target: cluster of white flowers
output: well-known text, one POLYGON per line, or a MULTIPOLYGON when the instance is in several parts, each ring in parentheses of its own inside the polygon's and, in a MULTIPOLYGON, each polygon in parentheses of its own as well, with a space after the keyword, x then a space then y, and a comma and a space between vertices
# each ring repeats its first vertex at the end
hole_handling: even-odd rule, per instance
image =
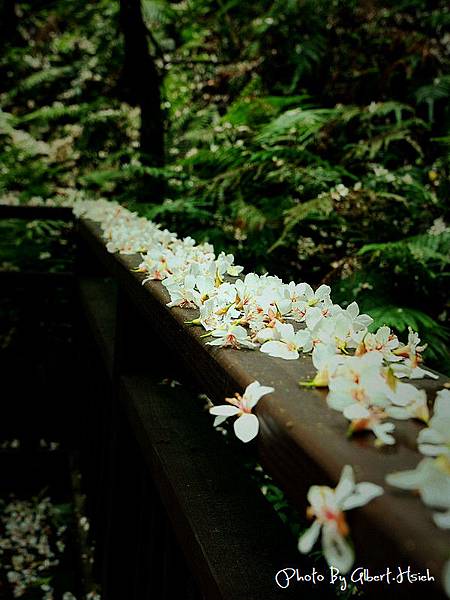
MULTIPOLYGON (((433 520, 436 526, 442 529, 450 530, 450 389, 444 389, 437 392, 433 415, 428 423, 428 427, 420 431, 417 440, 419 452, 425 456, 413 470, 401 471, 389 474, 386 478, 387 483, 393 486, 418 493, 423 503, 427 506, 438 511, 433 514, 433 520)), ((450 559, 444 568, 443 579, 446 592, 450 597, 450 559)))
POLYGON ((435 401, 433 417, 429 421, 428 426, 420 431, 417 440, 419 451, 425 456, 414 470, 393 473, 387 476, 387 482, 391 485, 407 490, 418 491, 423 502, 429 507, 444 510, 433 515, 434 521, 438 527, 450 530, 450 389, 439 390, 435 401))
MULTIPOLYGON (((73 208, 75 203, 79 203, 83 201, 85 197, 84 193, 72 187, 68 187, 66 188, 60 188, 57 196, 45 199, 40 196, 31 197, 27 202, 27 206, 38 207, 62 207, 73 208)), ((10 191, 0 195, 0 205, 7 206, 18 206, 23 205, 20 198, 22 192, 16 191, 10 191)))
MULTIPOLYGON (((137 270, 145 274, 144 282, 160 280, 171 296, 168 306, 198 309, 198 315, 189 322, 205 328, 209 346, 256 349, 272 357, 296 361, 301 353, 310 353, 319 372, 312 384, 330 386, 329 405, 353 415, 355 407, 351 409, 338 400, 340 394, 357 402, 358 418, 377 423, 387 415, 397 418, 417 417, 427 420, 425 395, 396 380, 405 377, 416 378, 436 376, 420 367, 422 347, 417 334, 410 331, 407 344, 403 345, 387 326, 374 333, 367 333, 373 319, 361 313, 355 301, 345 308, 331 302, 331 287, 322 284, 316 291, 307 283, 284 283, 279 277, 250 273, 236 280, 243 268, 235 265, 233 254, 215 256, 213 247, 209 243, 197 244, 190 238, 178 239, 176 235, 110 201, 75 201, 74 212, 100 223, 108 251, 126 254, 141 253, 141 261, 137 270)), ((391 438, 381 435, 381 440, 392 442, 391 438)))
MULTIPOLYGON (((58 525, 55 516, 56 507, 47 496, 46 498, 30 501, 14 499, 1 506, 0 515, 0 570, 4 572, 14 598, 27 598, 31 596, 45 600, 54 600, 61 597, 56 592, 52 584, 52 572, 60 563, 60 558, 66 549, 67 525, 58 525)), ((101 600, 100 596, 96 591, 92 591, 83 596, 84 600, 101 600)), ((76 600, 75 596, 68 591, 62 594, 62 600, 76 600)))
MULTIPOLYGON (((410 329, 406 345, 386 325, 370 333, 371 317, 361 313, 355 301, 344 308, 332 302, 330 286, 322 285, 315 290, 307 283, 284 282, 275 276, 250 273, 239 278, 243 268, 234 264, 234 255, 216 254, 209 243, 197 244, 190 238, 180 239, 174 234, 114 202, 103 200, 88 201, 74 194, 66 199, 65 204, 73 206, 74 215, 99 222, 108 252, 142 255, 137 270, 145 275, 143 283, 160 280, 170 296, 167 306, 195 309, 197 313, 189 323, 203 327, 208 346, 258 350, 276 359, 297 360, 301 353, 310 353, 318 374, 310 381, 299 384, 306 387, 329 387, 328 406, 341 412, 350 422, 349 433, 369 429, 375 436, 377 445, 394 444, 394 424, 385 419, 417 419, 429 424, 419 435, 419 449, 427 456, 414 471, 389 475, 388 482, 405 488, 418 490, 426 505, 445 510, 434 515, 436 525, 450 529, 450 399, 448 391, 439 392, 433 417, 430 421, 426 393, 401 379, 438 378, 435 374, 421 367, 423 349, 418 334, 410 329)), ((382 492, 381 487, 368 483, 355 485, 350 467, 346 467, 336 490, 313 485, 308 496, 316 521, 300 540, 299 549, 306 552, 313 546, 322 525, 322 537, 325 556, 331 564, 340 565, 342 571, 348 570, 353 562, 353 554, 345 539, 349 532, 342 511, 364 504, 382 492)), ((275 391, 254 381, 242 395, 226 399, 229 405, 211 407, 216 425, 235 415, 234 432, 245 443, 258 435, 259 423, 252 410, 261 397, 275 391)), ((349 190, 339 185, 334 192, 344 198, 349 190)))
POLYGON ((235 265, 233 255, 221 253, 218 257, 209 243, 198 244, 191 238, 178 239, 176 235, 141 217, 116 203, 104 200, 82 201, 75 199, 73 209, 76 216, 84 216, 99 223, 109 251, 125 254, 141 253, 141 261, 136 270, 145 274, 144 282, 160 280, 170 295, 168 306, 196 309, 198 313, 189 323, 203 327, 208 345, 218 347, 257 349, 271 357, 287 360, 297 360, 301 353, 311 353, 313 362, 318 371, 314 379, 300 385, 329 387, 328 405, 342 413, 351 422, 349 432, 368 430, 375 434, 377 445, 396 443, 392 433, 395 425, 386 418, 403 419, 413 418, 427 422, 429 416, 425 392, 400 380, 406 377, 412 379, 437 376, 421 367, 421 354, 425 347, 420 345, 419 335, 410 329, 406 345, 385 325, 372 334, 367 331, 372 317, 360 313, 357 303, 353 302, 344 308, 332 302, 330 286, 322 285, 315 290, 307 283, 284 282, 275 276, 250 273, 237 279, 243 269, 235 265))
POLYGON ((40 587, 43 593, 43 600, 50 600, 54 599, 52 587, 43 582, 46 577, 50 568, 59 564, 58 554, 62 553, 64 549, 63 537, 65 530, 65 525, 55 531, 55 539, 53 544, 48 534, 51 529, 50 524, 54 508, 49 499, 45 498, 36 503, 19 500, 10 501, 4 508, 0 516, 0 525, 4 533, 0 539, 0 564, 6 571, 6 576, 16 599, 22 597, 33 588, 40 587))

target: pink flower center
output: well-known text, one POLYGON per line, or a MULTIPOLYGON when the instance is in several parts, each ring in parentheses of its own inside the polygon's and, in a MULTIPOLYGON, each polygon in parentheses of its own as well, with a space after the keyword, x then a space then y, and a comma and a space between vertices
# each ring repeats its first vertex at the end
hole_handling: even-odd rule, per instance
POLYGON ((227 334, 226 339, 226 343, 234 347, 237 347, 237 342, 236 338, 234 334, 227 334))

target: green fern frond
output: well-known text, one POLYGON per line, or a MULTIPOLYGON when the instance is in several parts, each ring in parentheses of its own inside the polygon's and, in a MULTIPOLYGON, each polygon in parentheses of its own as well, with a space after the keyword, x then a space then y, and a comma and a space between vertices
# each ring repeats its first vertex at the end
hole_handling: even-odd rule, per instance
POLYGON ((148 26, 153 28, 156 25, 161 25, 169 23, 174 14, 172 9, 170 3, 166 2, 163 0, 142 0, 141 3, 143 17, 145 22, 148 26))
POLYGON ((450 231, 444 231, 439 234, 426 233, 401 240, 392 242, 365 244, 358 252, 359 256, 370 254, 373 258, 396 261, 400 264, 411 260, 426 267, 433 263, 433 271, 444 271, 450 264, 450 231))
POLYGON ((428 116, 430 121, 433 121, 434 117, 434 105, 436 101, 447 98, 450 98, 450 75, 446 75, 435 78, 432 84, 420 87, 415 93, 416 101, 419 103, 428 103, 428 116))
POLYGON ((284 245, 287 237, 291 230, 301 221, 311 218, 321 218, 329 216, 333 209, 333 201, 330 195, 327 194, 296 205, 285 212, 284 225, 284 229, 279 239, 269 248, 268 252, 270 253, 280 246, 284 245))
POLYGON ((8 92, 8 100, 11 100, 25 91, 29 92, 64 77, 70 75, 74 70, 73 66, 52 66, 48 68, 39 70, 22 80, 17 87, 8 92))
POLYGON ((301 105, 306 107, 309 98, 307 95, 295 96, 248 96, 247 92, 240 95, 230 106, 222 119, 223 122, 229 122, 235 125, 245 125, 251 127, 255 127, 269 121, 278 115, 280 111, 288 107, 301 105))
POLYGON ((21 124, 39 121, 45 123, 61 119, 62 117, 78 118, 89 113, 94 110, 92 103, 85 103, 73 105, 65 105, 62 103, 55 103, 55 105, 42 107, 32 112, 22 116, 17 119, 17 122, 21 124))
POLYGON ((287 134, 299 144, 304 145, 314 137, 326 123, 335 118, 338 113, 336 109, 319 108, 309 109, 304 109, 300 107, 285 112, 264 127, 256 138, 258 142, 272 144, 283 140, 287 134))
POLYGON ((365 119, 371 120, 375 117, 385 117, 392 113, 394 114, 396 123, 399 124, 404 122, 402 116, 404 112, 412 114, 414 113, 414 109, 410 106, 406 104, 395 101, 387 101, 385 102, 379 102, 373 103, 367 107, 366 106, 362 112, 362 114, 365 119))

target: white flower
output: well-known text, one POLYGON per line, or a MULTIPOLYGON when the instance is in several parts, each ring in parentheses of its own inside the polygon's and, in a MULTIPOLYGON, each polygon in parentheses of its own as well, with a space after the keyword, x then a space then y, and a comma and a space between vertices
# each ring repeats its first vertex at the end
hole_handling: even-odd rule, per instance
POLYGON ((442 529, 450 529, 450 508, 448 511, 442 512, 434 513, 433 518, 434 521, 437 526, 442 529))
POLYGON ((343 364, 338 366, 329 382, 329 393, 327 399, 328 405, 332 408, 341 412, 347 407, 355 403, 359 403, 366 407, 375 406, 384 407, 389 402, 388 398, 389 388, 381 373, 382 355, 378 353, 368 353, 360 357, 349 357, 343 364))
POLYGON ((236 272, 236 277, 244 268, 236 265, 233 265, 234 261, 234 256, 231 254, 225 255, 225 253, 221 252, 215 261, 217 272, 218 277, 220 278, 226 273, 232 275, 236 272))
POLYGON ((248 273, 243 280, 239 279, 233 283, 236 291, 236 304, 238 308, 242 308, 253 300, 256 294, 259 287, 259 283, 260 279, 258 275, 253 273, 248 273))
POLYGON ((243 271, 244 267, 237 265, 230 265, 227 269, 227 274, 231 276, 236 277, 243 271))
POLYGON ((273 392, 274 388, 266 386, 262 386, 258 381, 254 381, 247 387, 242 396, 236 392, 235 398, 224 398, 231 406, 225 405, 221 405, 210 408, 210 413, 216 416, 214 426, 221 425, 229 416, 239 416, 234 423, 234 430, 237 437, 243 442, 247 442, 256 437, 259 430, 259 423, 256 415, 252 414, 252 409, 263 396, 273 392))
POLYGON ((366 314, 360 314, 358 304, 355 302, 350 303, 343 313, 350 321, 351 327, 354 331, 359 331, 366 328, 373 323, 373 318, 366 314))
POLYGON ((293 326, 290 324, 277 323, 275 327, 280 339, 267 341, 261 346, 260 351, 273 357, 277 357, 289 360, 294 360, 299 358, 299 349, 303 346, 305 339, 305 334, 304 330, 295 332, 293 326))
POLYGON ((217 289, 214 284, 214 279, 205 275, 198 275, 195 279, 195 285, 196 289, 193 293, 195 304, 200 308, 207 300, 216 295, 217 289))
POLYGON ((395 444, 395 438, 391 435, 395 428, 394 424, 390 422, 383 422, 387 415, 383 410, 372 407, 368 408, 360 404, 356 403, 350 405, 344 409, 343 413, 345 417, 351 421, 348 433, 351 434, 362 431, 372 431, 376 438, 375 445, 378 446, 395 444))
POLYGON ((217 308, 217 301, 214 297, 205 301, 200 308, 200 313, 198 318, 190 322, 194 324, 202 325, 206 331, 210 331, 215 330, 219 328, 221 323, 221 318, 216 314, 217 308))
POLYGON ((307 328, 302 331, 302 336, 303 352, 305 353, 309 352, 318 346, 322 344, 329 346, 333 346, 334 349, 340 352, 339 341, 336 345, 336 338, 335 334, 336 326, 336 320, 334 317, 322 318, 313 328, 307 328))
POLYGON ((321 285, 315 292, 309 284, 305 283, 301 283, 291 289, 291 293, 296 299, 292 303, 291 313, 294 320, 302 321, 308 319, 308 327, 313 327, 316 323, 323 316, 322 309, 326 314, 332 304, 330 297, 331 289, 328 285, 321 285))
POLYGON ((211 335, 217 339, 207 342, 208 345, 224 347, 240 348, 241 346, 246 348, 253 349, 257 347, 248 337, 247 331, 244 327, 237 325, 229 324, 221 329, 216 329, 211 332, 211 335))
POLYGON ((312 486, 309 490, 307 497, 310 504, 307 513, 309 517, 315 517, 314 523, 299 539, 298 547, 300 552, 305 554, 311 551, 322 529, 322 547, 325 558, 329 565, 338 568, 341 573, 347 573, 351 568, 354 561, 354 554, 351 546, 348 541, 349 529, 343 512, 364 505, 384 492, 380 486, 367 482, 355 484, 352 466, 346 465, 343 469, 339 483, 335 489, 324 486, 312 486))
POLYGON ((181 257, 175 256, 172 250, 165 248, 161 243, 155 243, 154 247, 148 250, 147 254, 142 254, 142 261, 138 266, 137 271, 147 273, 147 277, 143 280, 143 284, 151 280, 162 280, 181 268, 183 263, 181 257))
POLYGON ((385 408, 386 413, 393 418, 401 420, 415 418, 427 423, 429 418, 429 411, 427 403, 427 398, 425 390, 420 390, 411 384, 395 382, 394 389, 389 389, 388 395, 391 405, 385 408))
POLYGON ((450 558, 445 564, 442 575, 442 579, 443 581, 445 591, 448 597, 450 597, 450 558))
POLYGON ((346 358, 344 355, 337 354, 334 346, 324 344, 320 344, 315 346, 312 353, 312 360, 314 367, 318 370, 315 376, 310 382, 300 382, 300 386, 321 387, 328 387, 330 377, 332 377, 338 366, 344 362, 346 358))
POLYGON ((187 275, 180 283, 170 278, 166 278, 163 282, 163 284, 167 289, 172 300, 166 305, 170 307, 195 308, 194 295, 195 277, 191 275, 187 275))
POLYGON ((435 508, 450 509, 450 456, 442 455, 435 458, 423 458, 415 469, 397 472, 387 475, 386 480, 390 485, 406 490, 411 490, 418 491, 422 500, 426 505, 435 508))
POLYGON ((355 355, 361 355, 365 353, 374 351, 382 353, 384 359, 388 362, 395 362, 403 359, 399 356, 394 356, 393 351, 399 347, 399 341, 396 335, 392 333, 390 328, 386 326, 382 326, 374 333, 367 333, 356 350, 355 355))
POLYGON ((409 327, 408 342, 406 346, 399 347, 392 352, 396 355, 402 357, 405 361, 396 364, 392 367, 396 376, 400 378, 407 377, 414 379, 422 378, 427 376, 434 379, 438 379, 438 376, 419 367, 419 365, 422 361, 421 353, 424 351, 427 345, 419 346, 420 340, 419 335, 409 327))
POLYGON ((435 400, 433 417, 429 420, 429 427, 420 431, 417 439, 418 443, 419 451, 423 454, 430 456, 436 456, 443 454, 450 456, 450 390, 444 389, 437 392, 436 400, 435 400))

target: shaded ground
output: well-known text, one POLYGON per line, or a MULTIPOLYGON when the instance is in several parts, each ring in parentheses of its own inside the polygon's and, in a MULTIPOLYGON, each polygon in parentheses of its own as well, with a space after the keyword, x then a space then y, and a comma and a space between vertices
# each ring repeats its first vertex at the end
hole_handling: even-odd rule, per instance
POLYGON ((90 553, 80 545, 80 533, 88 530, 88 521, 79 513, 83 501, 73 484, 77 480, 77 462, 76 441, 79 434, 75 380, 76 376, 73 337, 72 285, 70 277, 48 273, 66 271, 74 265, 70 252, 45 254, 42 260, 40 249, 33 264, 28 251, 26 269, 35 274, 23 277, 11 264, 8 272, 2 271, 0 277, 3 293, 0 299, 0 369, 2 385, 0 414, 0 599, 17 598, 55 600, 68 600, 97 597, 86 593, 92 590, 92 583, 86 580, 86 566, 81 560, 81 555, 90 553))

